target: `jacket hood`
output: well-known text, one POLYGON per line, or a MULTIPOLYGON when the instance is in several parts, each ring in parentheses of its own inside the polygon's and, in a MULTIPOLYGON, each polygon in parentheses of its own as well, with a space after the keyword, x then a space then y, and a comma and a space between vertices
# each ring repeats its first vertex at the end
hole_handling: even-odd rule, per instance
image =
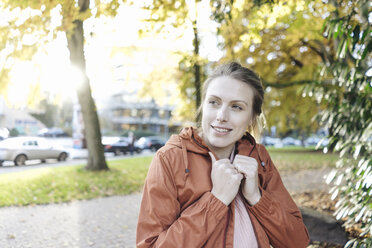
POLYGON ((187 128, 183 128, 179 135, 172 135, 166 144, 167 145, 175 146, 178 147, 182 148, 186 148, 187 151, 196 153, 201 154, 208 154, 209 150, 207 145, 204 141, 198 134, 198 132, 196 128, 192 127, 185 127, 187 128))
MULTIPOLYGON (((203 155, 209 156, 208 152, 210 151, 207 145, 204 141, 199 135, 197 129, 193 127, 186 127, 181 130, 180 135, 172 135, 168 141, 165 146, 175 146, 181 148, 182 151, 183 161, 185 169, 185 175, 184 180, 186 180, 189 174, 190 170, 189 171, 188 157, 187 152, 191 152, 203 155)), ((253 151, 256 147, 256 143, 254 138, 247 131, 244 136, 239 140, 237 142, 235 153, 236 155, 238 153, 242 155, 250 156, 253 151)), ((218 159, 217 155, 215 153, 214 156, 218 159)), ((261 160, 259 153, 258 154, 259 159, 261 160)), ((266 165, 261 162, 262 166, 266 165)))

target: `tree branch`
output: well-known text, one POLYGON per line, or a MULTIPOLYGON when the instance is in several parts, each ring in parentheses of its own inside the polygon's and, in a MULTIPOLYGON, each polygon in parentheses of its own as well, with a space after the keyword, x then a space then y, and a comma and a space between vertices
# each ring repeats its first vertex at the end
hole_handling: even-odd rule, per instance
POLYGON ((303 39, 301 39, 302 44, 303 44, 309 48, 313 51, 320 56, 324 64, 329 63, 333 63, 333 59, 331 54, 328 52, 327 51, 325 46, 324 45, 324 44, 317 40, 312 40, 319 48, 316 47, 310 44, 310 41, 308 42, 303 39))
POLYGON ((326 85, 331 84, 331 80, 325 80, 320 82, 315 80, 302 80, 290 82, 283 83, 275 82, 268 82, 264 80, 262 80, 263 85, 265 88, 268 87, 276 88, 280 89, 294 86, 299 85, 311 84, 315 84, 326 85))

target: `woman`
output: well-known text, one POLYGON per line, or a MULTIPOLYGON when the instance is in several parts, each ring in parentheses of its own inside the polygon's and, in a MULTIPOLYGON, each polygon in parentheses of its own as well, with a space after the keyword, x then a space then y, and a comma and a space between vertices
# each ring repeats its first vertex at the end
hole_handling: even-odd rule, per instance
POLYGON ((306 247, 310 240, 300 212, 282 183, 280 176, 264 146, 257 144, 248 131, 257 130, 264 94, 261 82, 256 74, 236 62, 219 66, 204 84, 202 96, 202 116, 201 129, 184 128, 179 135, 173 135, 164 147, 158 151, 152 162, 146 179, 137 227, 137 247, 182 247, 186 248, 203 247, 252 247, 299 248, 306 247))

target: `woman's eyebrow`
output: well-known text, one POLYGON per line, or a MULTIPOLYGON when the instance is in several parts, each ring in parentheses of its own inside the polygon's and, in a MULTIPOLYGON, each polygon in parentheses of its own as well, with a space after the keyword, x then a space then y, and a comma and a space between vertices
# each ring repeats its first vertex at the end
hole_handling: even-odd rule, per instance
POLYGON ((231 102, 234 103, 242 103, 247 106, 248 106, 248 103, 246 101, 242 100, 235 100, 231 102))
MULTIPOLYGON (((234 100, 230 102, 235 103, 241 103, 247 106, 249 106, 249 104, 244 100, 234 100)), ((210 95, 209 94, 208 99, 213 98, 217 98, 215 99, 221 100, 221 98, 215 95, 210 95)))

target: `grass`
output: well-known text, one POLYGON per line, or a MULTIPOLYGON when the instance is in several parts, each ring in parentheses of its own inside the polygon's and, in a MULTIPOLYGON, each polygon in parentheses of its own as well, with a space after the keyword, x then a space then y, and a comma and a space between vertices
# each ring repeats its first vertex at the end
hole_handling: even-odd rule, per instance
POLYGON ((34 169, 16 173, 0 175, 0 207, 15 205, 22 205, 56 203, 66 202, 74 200, 89 199, 114 195, 123 195, 132 193, 138 191, 142 188, 152 156, 110 161, 108 163, 110 171, 91 172, 83 169, 83 165, 65 167, 34 169))
POLYGON ((324 154, 321 150, 314 150, 314 148, 292 147, 287 147, 285 148, 267 148, 273 162, 280 172, 286 172, 295 171, 316 169, 329 168, 334 168, 338 159, 338 155, 334 153, 328 153, 324 154))
MULTIPOLYGON (((116 195, 125 195, 140 191, 143 185, 152 156, 146 157, 129 158, 121 160, 108 161, 109 171, 93 172, 87 171, 83 169, 83 165, 64 167, 35 169, 16 173, 5 174, 0 175, 0 207, 16 205, 26 205, 56 203, 116 195)), ((297 171, 307 169, 317 169, 327 167, 334 167, 338 156, 334 154, 325 154, 306 148, 299 149, 287 148, 267 148, 274 163, 278 168, 280 172, 284 172, 297 171)))

